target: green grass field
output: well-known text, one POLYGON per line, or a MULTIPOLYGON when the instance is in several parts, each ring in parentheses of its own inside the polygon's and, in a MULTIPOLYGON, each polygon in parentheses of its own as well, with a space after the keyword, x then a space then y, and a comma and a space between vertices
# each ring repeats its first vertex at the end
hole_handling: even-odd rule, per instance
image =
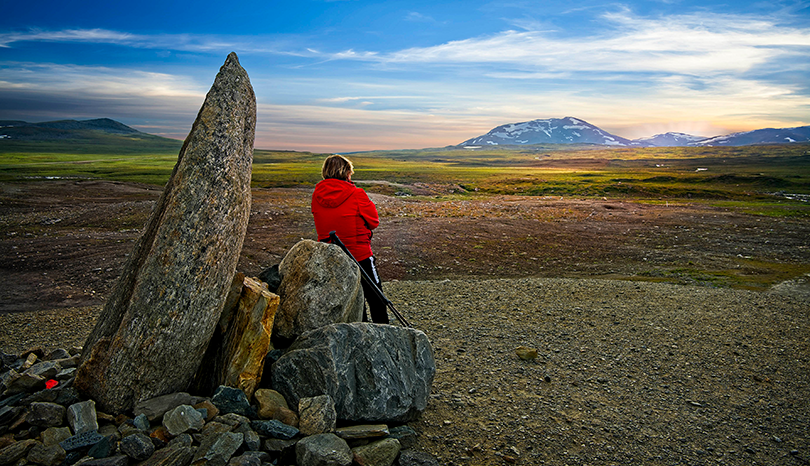
MULTIPOLYGON (((389 184, 366 185, 369 190, 390 194, 408 191, 407 186, 416 183, 456 185, 453 196, 481 196, 491 194, 627 198, 647 200, 651 202, 683 199, 716 203, 731 203, 757 214, 783 216, 810 216, 807 199, 810 194, 810 144, 698 148, 655 148, 621 149, 587 146, 558 145, 492 148, 474 150, 454 148, 363 152, 347 154, 355 164, 357 181, 385 181, 389 184)), ((162 138, 107 136, 91 139, 35 142, 0 140, 0 180, 8 181, 51 177, 104 179, 162 185, 168 180, 182 143, 162 138)), ((259 187, 312 186, 320 180, 320 169, 325 153, 258 150, 254 150, 253 185, 259 187)))

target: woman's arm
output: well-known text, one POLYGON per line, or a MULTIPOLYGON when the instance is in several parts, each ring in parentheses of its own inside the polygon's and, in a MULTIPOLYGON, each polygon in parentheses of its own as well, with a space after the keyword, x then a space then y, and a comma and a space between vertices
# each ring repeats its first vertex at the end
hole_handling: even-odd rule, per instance
POLYGON ((375 205, 369 198, 365 191, 360 188, 357 188, 358 206, 359 213, 369 230, 375 229, 379 224, 379 216, 375 205))

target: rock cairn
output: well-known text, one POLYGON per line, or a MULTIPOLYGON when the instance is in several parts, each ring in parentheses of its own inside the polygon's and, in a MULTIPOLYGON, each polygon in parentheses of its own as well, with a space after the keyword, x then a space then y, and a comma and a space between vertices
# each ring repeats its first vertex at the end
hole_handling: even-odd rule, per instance
POLYGON ((280 393, 271 389, 258 388, 250 402, 242 390, 221 385, 211 397, 194 396, 183 391, 139 402, 130 413, 115 416, 101 411, 93 400, 84 398, 73 384, 81 348, 68 350, 59 349, 45 355, 41 349, 34 349, 19 355, 0 354, 0 466, 133 466, 188 466, 351 465, 438 465, 429 455, 412 450, 417 433, 405 424, 339 424, 333 399, 328 395, 302 398, 292 410, 280 393))
POLYGON ((254 91, 235 54, 228 55, 182 148, 176 167, 147 225, 84 348, 45 352, 37 348, 18 355, 0 354, 0 466, 262 466, 267 465, 340 466, 434 465, 424 454, 407 453, 417 434, 405 424, 425 410, 435 372, 434 354, 425 333, 414 329, 360 322, 364 300, 358 269, 337 246, 305 240, 294 246, 278 267, 263 273, 274 285, 235 272, 250 213, 250 181, 256 110, 254 91))

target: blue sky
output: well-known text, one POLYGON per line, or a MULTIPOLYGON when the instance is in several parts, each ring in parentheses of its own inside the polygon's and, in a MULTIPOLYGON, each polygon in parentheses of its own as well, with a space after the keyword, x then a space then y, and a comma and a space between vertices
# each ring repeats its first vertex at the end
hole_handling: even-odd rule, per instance
POLYGON ((390 1, 332 0, 260 1, 42 1, 0 1, 0 118, 33 121, 109 117, 146 132, 184 139, 218 70, 228 53, 235 50, 251 78, 258 104, 256 148, 331 151, 437 147, 459 143, 502 124, 572 115, 623 137, 637 138, 673 130, 707 136, 767 127, 810 126, 810 1, 703 1, 675 0, 616 2, 583 0, 575 2, 505 1, 390 1))

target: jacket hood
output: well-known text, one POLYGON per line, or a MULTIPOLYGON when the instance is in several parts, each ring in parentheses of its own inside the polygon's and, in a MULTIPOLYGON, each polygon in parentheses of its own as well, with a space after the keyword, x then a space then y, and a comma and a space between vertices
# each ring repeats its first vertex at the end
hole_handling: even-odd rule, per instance
POLYGON ((349 198, 354 192, 357 189, 353 183, 346 181, 335 179, 325 179, 318 183, 313 193, 313 199, 322 206, 328 208, 335 208, 339 206, 349 198))

